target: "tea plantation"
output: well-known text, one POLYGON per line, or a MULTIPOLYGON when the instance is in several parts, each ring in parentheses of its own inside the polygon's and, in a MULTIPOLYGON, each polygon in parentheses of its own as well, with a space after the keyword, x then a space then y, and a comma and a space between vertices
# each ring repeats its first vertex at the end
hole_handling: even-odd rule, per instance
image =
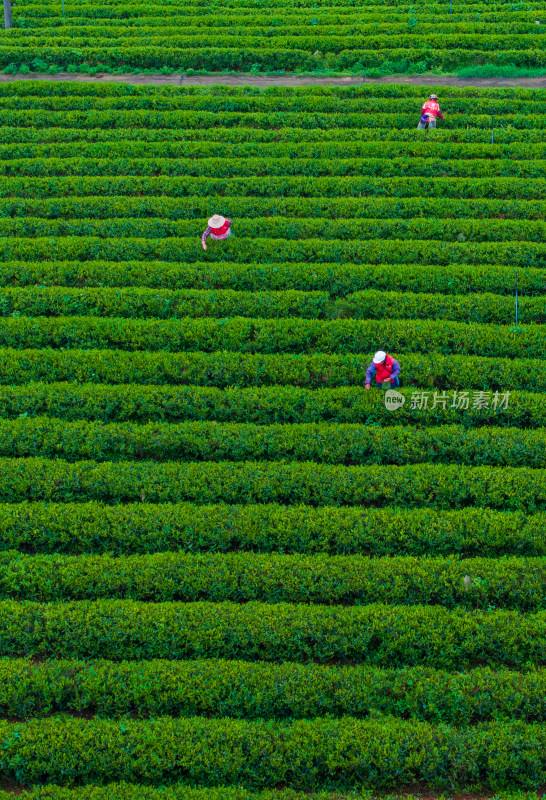
MULTIPOLYGON (((207 89, 28 81, 0 84, 0 769, 5 800, 23 789, 26 800, 281 800, 379 794, 534 793, 546 784, 546 304, 544 140, 546 95, 540 90, 435 88, 447 118, 438 130, 416 131, 421 103, 431 89, 392 85, 343 88, 207 89), (366 368, 379 348, 401 362, 400 408, 387 407, 382 391, 364 389, 366 368), (213 212, 232 218, 234 237, 201 247, 201 234, 213 212)), ((115 39, 114 5, 88 24, 115 39)), ((251 27, 236 45, 254 59, 251 27)), ((174 6, 155 7, 155 25, 165 25, 174 6)), ((526 53, 528 34, 511 38, 526 53)))
POLYGON ((14 28, 3 36, 0 67, 25 68, 40 72, 71 68, 81 72, 81 63, 92 67, 221 71, 225 70, 294 71, 383 69, 383 74, 411 69, 418 74, 431 69, 451 70, 480 65, 538 70, 546 68, 546 20, 543 1, 502 2, 495 0, 414 0, 410 2, 343 0, 235 0, 231 5, 215 0, 171 0, 107 2, 95 0, 14 0, 14 28))

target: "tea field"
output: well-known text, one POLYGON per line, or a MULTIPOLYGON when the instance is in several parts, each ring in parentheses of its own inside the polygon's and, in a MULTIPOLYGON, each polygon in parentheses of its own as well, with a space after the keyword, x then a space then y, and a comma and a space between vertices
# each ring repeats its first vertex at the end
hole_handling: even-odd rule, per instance
POLYGON ((238 0, 228 5, 217 0, 161 0, 151 3, 135 0, 100 2, 96 0, 13 0, 13 29, 3 34, 0 67, 40 72, 67 69, 78 72, 94 66, 103 69, 199 70, 216 71, 300 71, 380 69, 384 73, 412 71, 419 74, 431 69, 449 71, 479 65, 546 70, 546 20, 543 1, 501 2, 497 0, 415 0, 399 3, 388 0, 372 0, 368 5, 356 0, 238 0))
MULTIPOLYGON (((287 800, 410 793, 496 795, 538 791, 546 784, 546 307, 544 138, 546 98, 542 90, 436 88, 446 119, 436 131, 416 131, 423 88, 391 85, 342 88, 184 88, 29 81, 0 85, 0 769, 6 800, 21 791, 28 800, 287 800), (378 348, 400 360, 402 407, 386 407, 383 392, 364 389, 366 367, 378 348), (201 247, 201 234, 213 212, 233 219, 234 237, 201 247)), ((93 21, 94 29, 116 36, 107 16, 93 21)), ((82 32, 90 5, 80 4, 82 32)))

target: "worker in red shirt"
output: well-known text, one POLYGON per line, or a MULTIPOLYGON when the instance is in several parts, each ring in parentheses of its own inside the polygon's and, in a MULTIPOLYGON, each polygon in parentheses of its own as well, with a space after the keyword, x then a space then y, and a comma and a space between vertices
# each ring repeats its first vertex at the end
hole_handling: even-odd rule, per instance
POLYGON ((436 118, 444 119, 439 107, 437 95, 431 94, 428 101, 425 102, 421 110, 421 118, 418 125, 418 129, 424 129, 428 126, 430 128, 436 128, 436 118))
POLYGON ((214 214, 208 221, 208 226, 202 235, 202 245, 204 250, 207 251, 206 238, 210 235, 213 240, 224 240, 232 234, 231 229, 232 221, 220 215, 214 214))
POLYGON ((401 371, 399 362, 384 351, 377 351, 374 356, 372 361, 366 372, 365 381, 365 389, 369 390, 373 382, 377 388, 381 388, 384 382, 390 382, 391 389, 398 388, 400 384, 398 377, 401 371))

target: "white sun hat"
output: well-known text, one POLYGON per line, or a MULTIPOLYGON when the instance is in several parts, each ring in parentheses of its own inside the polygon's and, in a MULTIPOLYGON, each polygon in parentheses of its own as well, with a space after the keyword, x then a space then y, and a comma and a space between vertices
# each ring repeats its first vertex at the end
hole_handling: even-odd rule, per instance
POLYGON ((429 97, 430 100, 438 100, 438 98, 436 94, 431 94, 429 97))
POLYGON ((381 364, 385 359, 387 354, 383 351, 377 351, 374 356, 373 359, 373 363, 377 364, 381 364))
POLYGON ((212 228, 221 228, 226 221, 225 217, 221 216, 222 215, 214 214, 208 221, 208 225, 212 228))

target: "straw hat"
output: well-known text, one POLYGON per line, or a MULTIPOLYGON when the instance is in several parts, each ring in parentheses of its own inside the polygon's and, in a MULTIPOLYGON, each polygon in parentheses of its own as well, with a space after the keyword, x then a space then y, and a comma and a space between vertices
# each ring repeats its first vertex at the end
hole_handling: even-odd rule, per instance
POLYGON ((218 228, 222 227, 226 220, 222 215, 214 214, 208 221, 209 227, 214 228, 218 228))

